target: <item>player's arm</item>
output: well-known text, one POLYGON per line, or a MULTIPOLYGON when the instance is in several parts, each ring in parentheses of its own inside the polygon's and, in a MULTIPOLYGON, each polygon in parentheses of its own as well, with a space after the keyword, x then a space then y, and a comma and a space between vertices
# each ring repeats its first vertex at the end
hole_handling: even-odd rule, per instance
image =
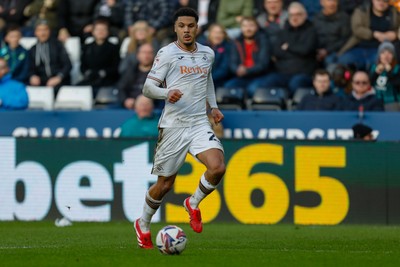
POLYGON ((161 88, 159 87, 160 83, 157 81, 150 78, 147 78, 143 88, 143 94, 147 97, 154 99, 166 99, 168 102, 173 103, 177 102, 182 96, 184 94, 178 89, 173 89, 167 90, 169 89, 161 88))
POLYGON ((170 67, 170 62, 167 48, 161 48, 158 52, 154 60, 153 65, 148 75, 142 90, 143 94, 147 97, 154 99, 166 99, 168 94, 168 90, 160 87, 166 77, 170 67))
POLYGON ((207 101, 208 103, 211 108, 211 114, 214 119, 214 122, 217 123, 221 122, 224 118, 224 116, 220 110, 219 109, 216 100, 214 85, 213 80, 211 75, 211 71, 210 71, 208 79, 207 88, 207 101))

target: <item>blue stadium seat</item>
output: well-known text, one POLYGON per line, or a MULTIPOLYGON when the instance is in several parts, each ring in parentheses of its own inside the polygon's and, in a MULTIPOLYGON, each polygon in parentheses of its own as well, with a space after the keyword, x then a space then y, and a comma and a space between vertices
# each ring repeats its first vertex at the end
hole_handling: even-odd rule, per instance
POLYGON ((251 100, 249 108, 253 110, 286 110, 286 104, 288 97, 288 92, 286 88, 258 88, 254 94, 251 100))
POLYGON ((245 106, 245 98, 246 100, 244 89, 242 88, 228 88, 220 87, 216 89, 216 97, 217 103, 220 109, 231 110, 242 110, 245 106))

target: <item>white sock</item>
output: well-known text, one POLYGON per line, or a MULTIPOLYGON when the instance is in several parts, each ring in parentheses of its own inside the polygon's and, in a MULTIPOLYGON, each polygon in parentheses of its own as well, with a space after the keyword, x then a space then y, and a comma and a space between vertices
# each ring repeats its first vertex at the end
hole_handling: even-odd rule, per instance
POLYGON ((139 220, 139 225, 142 231, 142 232, 146 232, 150 231, 150 224, 152 216, 154 215, 161 204, 163 200, 155 200, 149 195, 148 190, 146 193, 144 206, 143 207, 143 212, 141 217, 139 220))
POLYGON ((215 190, 216 186, 215 186, 208 182, 203 174, 201 177, 199 184, 199 185, 193 195, 190 197, 189 202, 190 206, 195 209, 196 208, 198 208, 198 206, 203 199, 213 191, 215 190))

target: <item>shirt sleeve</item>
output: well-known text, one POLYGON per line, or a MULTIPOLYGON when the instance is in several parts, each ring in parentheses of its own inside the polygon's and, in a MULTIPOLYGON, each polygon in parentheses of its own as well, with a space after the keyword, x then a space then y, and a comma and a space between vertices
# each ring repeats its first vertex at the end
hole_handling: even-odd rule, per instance
POLYGON ((153 99, 166 99, 168 94, 168 89, 160 87, 164 82, 166 76, 170 68, 170 61, 165 49, 161 49, 157 54, 154 60, 153 66, 148 75, 145 83, 143 89, 143 93, 144 95, 153 99))
POLYGON ((167 53, 165 49, 160 49, 155 58, 154 61, 152 68, 149 73, 147 79, 152 79, 159 82, 161 84, 163 83, 168 72, 170 68, 170 58, 167 53))
MULTIPOLYGON (((208 74, 207 91, 207 101, 211 108, 218 108, 216 100, 214 83, 213 81, 212 74, 212 70, 210 67, 210 70, 208 74)), ((211 66, 214 62, 214 53, 212 53, 212 62, 211 66)))

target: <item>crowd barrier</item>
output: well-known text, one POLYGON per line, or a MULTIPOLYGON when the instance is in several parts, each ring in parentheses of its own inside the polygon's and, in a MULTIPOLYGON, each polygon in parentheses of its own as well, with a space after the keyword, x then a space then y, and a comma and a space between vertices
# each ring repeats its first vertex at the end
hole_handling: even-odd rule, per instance
MULTIPOLYGON (((224 111, 225 118, 223 122, 224 130, 224 137, 228 139, 266 139, 270 140, 279 139, 306 139, 347 140, 351 139, 353 134, 351 127, 361 121, 374 129, 373 134, 381 141, 400 141, 400 113, 394 112, 368 112, 361 114, 357 112, 302 112, 288 111, 284 112, 252 111, 224 111)), ((91 138, 102 137, 107 138, 118 137, 122 123, 133 115, 132 111, 122 110, 98 110, 85 112, 71 111, 8 111, 0 112, 0 136, 29 137, 84 137, 91 138)))
MULTIPOLYGON (((201 205, 203 219, 206 223, 216 221, 230 221, 249 224, 265 224, 292 223, 302 225, 331 225, 351 223, 364 224, 400 224, 400 144, 396 142, 316 141, 288 140, 284 141, 246 140, 223 140, 225 150, 227 171, 219 187, 201 205)), ((57 218, 66 217, 73 221, 96 221, 127 220, 132 221, 140 215, 146 190, 157 178, 150 174, 156 140, 140 139, 22 138, 0 137, 0 220, 53 220, 57 218)), ((182 205, 183 200, 195 190, 205 167, 189 155, 176 180, 175 185, 154 217, 154 221, 173 223, 188 222, 188 216, 182 205)))

